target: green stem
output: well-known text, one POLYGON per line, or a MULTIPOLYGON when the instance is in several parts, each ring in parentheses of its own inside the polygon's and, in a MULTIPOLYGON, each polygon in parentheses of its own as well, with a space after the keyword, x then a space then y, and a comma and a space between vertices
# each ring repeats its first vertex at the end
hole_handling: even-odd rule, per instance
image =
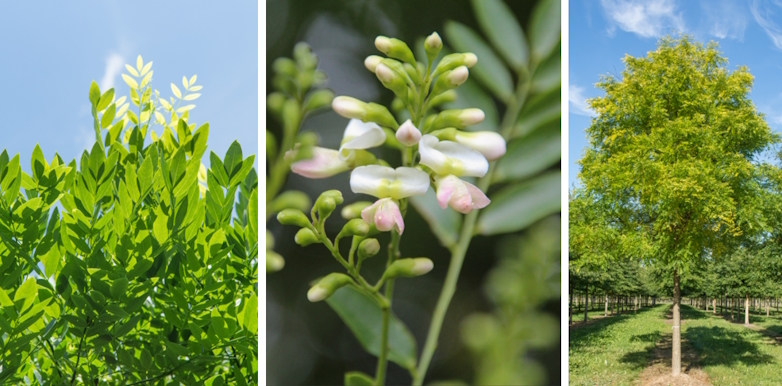
MULTIPOLYGON (((385 285, 385 297, 388 307, 382 309, 382 321, 380 354, 378 360, 375 385, 381 386, 384 384, 387 366, 388 344, 388 332, 390 320, 391 304, 393 296, 394 279, 387 279, 385 285)), ((401 236, 392 230, 392 239, 388 249, 387 267, 391 265, 399 256, 399 247, 401 236)), ((401 213, 404 217, 404 212, 401 213)))
MULTIPOLYGON (((439 298, 435 308, 425 344, 420 358, 418 367, 413 379, 413 385, 421 386, 424 379, 438 342, 439 335, 447 310, 455 292, 457 280, 468 248, 471 241, 478 216, 479 210, 474 210, 466 216, 461 229, 458 243, 452 250, 452 256, 447 275, 439 298)), ((501 126, 501 134, 506 140, 510 135, 513 127, 526 98, 529 87, 529 80, 526 72, 519 75, 523 77, 517 86, 515 95, 510 98, 501 126)), ((490 186, 496 163, 492 163, 487 174, 478 181, 478 188, 485 192, 490 186)), ((533 69, 527 73, 533 73, 533 69)))

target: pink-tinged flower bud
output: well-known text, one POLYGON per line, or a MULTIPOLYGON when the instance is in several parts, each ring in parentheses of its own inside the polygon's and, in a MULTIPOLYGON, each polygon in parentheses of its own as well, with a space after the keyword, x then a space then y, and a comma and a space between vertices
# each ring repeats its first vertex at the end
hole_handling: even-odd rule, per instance
POLYGON ((503 137, 499 134, 495 132, 487 131, 474 132, 458 131, 455 136, 456 141, 481 153, 490 161, 498 159, 506 153, 506 143, 503 137))
POLYGON ((419 153, 421 157, 420 163, 430 168, 437 174, 443 176, 448 175, 463 176, 482 177, 488 172, 488 162, 482 154, 461 144, 450 141, 439 141, 437 137, 428 134, 423 136, 419 144, 419 153))
POLYGON ((364 221, 369 224, 374 224, 377 229, 384 232, 387 231, 396 230, 401 235, 404 230, 404 223, 402 215, 398 205, 396 201, 389 198, 381 198, 372 205, 364 209, 361 214, 364 221))
POLYGON ((436 178, 435 184, 437 189, 437 197, 440 207, 444 209, 448 206, 457 211, 464 214, 470 213, 474 209, 480 209, 486 207, 490 202, 489 198, 477 187, 452 175, 445 176, 447 177, 436 178))
POLYGON ((423 258, 408 258, 400 259, 391 264, 386 270, 383 275, 385 279, 391 279, 401 277, 414 277, 423 275, 429 272, 433 269, 433 263, 430 259, 421 257, 423 258))
POLYGON ((409 119, 400 126, 395 135, 398 141, 403 144, 407 146, 413 146, 417 144, 420 140, 422 136, 421 132, 413 125, 410 119, 409 119))
MULTIPOLYGON (((350 165, 339 157, 339 151, 320 147, 315 147, 311 150, 313 154, 312 158, 295 162, 291 166, 291 171, 299 175, 309 178, 317 179, 330 177, 350 169, 350 165)), ((296 149, 286 152, 285 159, 295 159, 296 149)))
POLYGON ((340 115, 347 118, 363 120, 366 114, 366 103, 355 98, 344 96, 340 96, 333 99, 332 104, 332 109, 340 115))
POLYGON ((478 60, 477 56, 475 54, 471 53, 464 53, 463 60, 464 64, 468 67, 470 68, 477 64, 478 60))

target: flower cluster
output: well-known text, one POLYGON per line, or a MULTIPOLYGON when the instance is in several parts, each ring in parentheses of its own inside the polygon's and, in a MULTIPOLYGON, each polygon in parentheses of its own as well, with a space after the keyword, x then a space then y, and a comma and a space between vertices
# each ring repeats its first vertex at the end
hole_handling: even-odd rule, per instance
MULTIPOLYGON (((505 140, 499 134, 489 131, 470 132, 463 130, 484 120, 484 113, 480 109, 444 110, 437 113, 428 113, 429 109, 453 98, 453 90, 467 80, 470 68, 477 63, 477 57, 471 53, 457 53, 445 55, 433 70, 432 65, 442 46, 439 35, 434 33, 425 40, 428 66, 417 62, 406 44, 396 39, 378 37, 375 42, 376 48, 388 57, 370 56, 365 60, 365 67, 374 73, 383 85, 394 93, 407 109, 409 118, 400 125, 386 107, 345 96, 334 97, 332 108, 340 115, 349 119, 339 150, 314 147, 311 158, 292 163, 291 169, 294 173, 310 178, 324 178, 351 170, 350 185, 353 192, 371 195, 377 198, 376 202, 362 210, 361 218, 379 231, 395 231, 402 235, 404 222, 399 200, 424 195, 431 186, 435 189, 439 205, 444 209, 448 207, 465 214, 488 205, 490 201, 480 189, 462 178, 469 177, 482 177, 488 172, 489 162, 502 156, 506 150, 505 140), (404 166, 392 169, 384 160, 379 160, 367 150, 383 145, 397 148, 402 152, 404 166)), ((286 157, 296 160, 298 149, 287 152, 286 157)))

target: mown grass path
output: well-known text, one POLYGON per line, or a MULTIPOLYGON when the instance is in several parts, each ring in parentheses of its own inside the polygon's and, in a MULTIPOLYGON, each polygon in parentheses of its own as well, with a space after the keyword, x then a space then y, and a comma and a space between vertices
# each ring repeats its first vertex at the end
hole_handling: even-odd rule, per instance
MULTIPOLYGON (((671 333, 670 314, 671 304, 643 308, 636 314, 629 313, 600 319, 570 330, 569 369, 569 380, 571 385, 624 385, 669 384, 662 378, 670 372, 670 345, 671 333)), ((735 385, 782 385, 782 316, 769 317, 750 315, 750 327, 743 326, 743 315, 733 323, 727 315, 715 314, 682 305, 683 369, 690 384, 735 385)))

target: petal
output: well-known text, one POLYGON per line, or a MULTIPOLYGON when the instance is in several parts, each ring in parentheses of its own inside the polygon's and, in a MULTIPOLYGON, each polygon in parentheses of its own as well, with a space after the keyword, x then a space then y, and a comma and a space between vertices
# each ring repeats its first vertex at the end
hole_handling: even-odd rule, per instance
POLYGON ((466 186, 464 181, 459 180, 454 193, 449 202, 450 207, 459 212, 465 214, 470 213, 473 209, 473 204, 472 199, 466 186))
POLYGON ((368 224, 374 224, 374 217, 377 210, 381 203, 381 199, 371 205, 365 208, 361 212, 361 216, 362 220, 368 224))
POLYGON ((341 159, 346 160, 350 158, 351 154, 349 150, 364 149, 368 149, 382 145, 386 139, 386 134, 377 124, 370 122, 365 123, 356 119, 352 119, 346 128, 343 138, 344 143, 340 146, 339 153, 341 159))
POLYGON ((499 158, 506 153, 506 143, 503 137, 498 133, 489 131, 471 132, 465 132, 459 131, 455 137, 456 141, 466 146, 479 152, 489 160, 494 160, 499 158))
POLYGON ((457 170, 458 174, 453 173, 458 176, 462 176, 483 177, 488 171, 488 160, 480 153, 461 144, 450 141, 441 141, 436 147, 440 152, 450 159, 458 161, 462 170, 457 170))
POLYGON ((396 229, 399 235, 403 233, 405 226, 403 218, 398 206, 394 203, 393 204, 394 209, 393 216, 396 225, 396 229))
POLYGON ((394 191, 393 198, 398 199, 414 196, 426 195, 425 194, 430 185, 429 175, 427 173, 415 168, 407 167, 400 167, 395 170, 396 174, 395 179, 401 182, 398 193, 394 191))
POLYGON ((486 207, 490 203, 490 199, 486 196, 484 192, 474 185, 464 181, 464 183, 472 199, 472 204, 475 209, 480 209, 486 207))
POLYGON ((392 197, 390 198, 399 199, 417 195, 424 195, 429 187, 429 178, 428 174, 418 169, 406 167, 402 167, 395 169, 388 167, 377 165, 369 165, 356 168, 351 175, 350 181, 351 189, 354 193, 360 193, 372 195, 381 198, 392 197))
POLYGON ((436 194, 439 206, 444 210, 448 205, 450 200, 456 189, 455 181, 456 177, 450 175, 443 178, 437 180, 437 190, 436 194))
MULTIPOLYGON (((302 176, 315 179, 322 178, 326 178, 350 169, 349 165, 340 159, 338 152, 336 150, 318 147, 313 147, 313 158, 294 162, 291 166, 291 171, 302 176)), ((296 153, 289 153, 292 156, 296 153)))
POLYGON ((355 193, 360 193, 378 196, 378 191, 382 183, 382 180, 392 180, 396 175, 394 169, 385 166, 375 165, 370 165, 358 167, 351 172, 350 182, 351 190, 355 193))
POLYGON ((386 198, 377 201, 379 206, 374 215, 374 223, 377 229, 381 231, 388 231, 393 230, 397 220, 396 217, 397 212, 401 216, 398 206, 390 199, 386 198))
POLYGON ((382 128, 373 122, 363 122, 357 119, 351 119, 344 132, 343 136, 343 140, 346 139, 351 140, 354 138, 360 137, 368 132, 378 129, 382 132, 382 128))
POLYGON ((417 144, 420 140, 422 136, 421 132, 412 124, 411 120, 407 119, 398 129, 395 136, 399 142, 407 146, 413 146, 417 144))
POLYGON ((448 158, 435 148, 440 141, 435 136, 427 134, 423 136, 419 144, 420 163, 429 167, 437 173, 442 175, 448 173, 442 173, 446 164, 448 163, 448 158))

